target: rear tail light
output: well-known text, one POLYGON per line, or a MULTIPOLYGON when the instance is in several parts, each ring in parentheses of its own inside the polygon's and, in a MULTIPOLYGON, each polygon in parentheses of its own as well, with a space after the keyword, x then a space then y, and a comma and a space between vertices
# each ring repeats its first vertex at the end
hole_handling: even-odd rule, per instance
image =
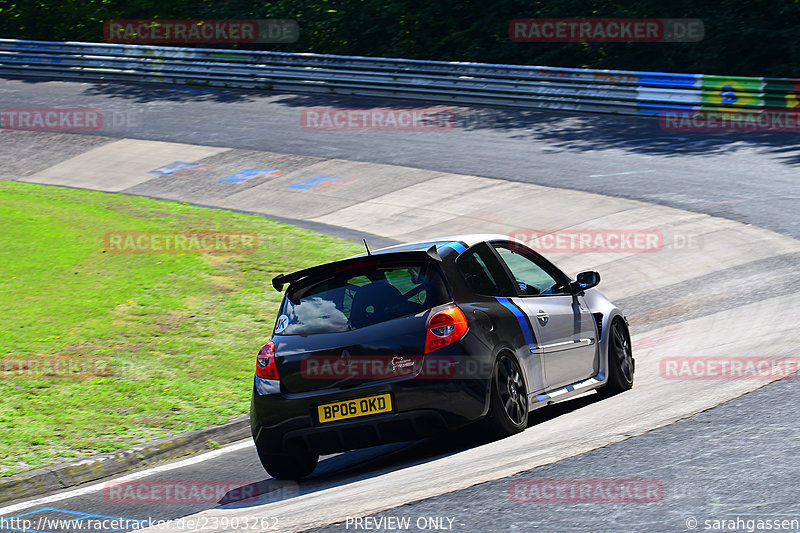
POLYGON ((437 312, 429 318, 426 330, 425 353, 434 351, 458 341, 465 335, 468 329, 468 324, 464 313, 456 306, 452 306, 437 312))
POLYGON ((273 342, 269 341, 262 347, 257 356, 256 375, 261 378, 277 380, 279 379, 275 358, 275 347, 273 342))

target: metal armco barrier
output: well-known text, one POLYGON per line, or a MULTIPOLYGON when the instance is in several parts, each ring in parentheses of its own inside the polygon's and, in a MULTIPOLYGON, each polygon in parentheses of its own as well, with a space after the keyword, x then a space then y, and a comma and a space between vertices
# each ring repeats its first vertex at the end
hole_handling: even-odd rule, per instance
POLYGON ((800 79, 721 76, 634 71, 600 70, 328 55, 93 43, 30 41, 0 39, 0 75, 60 79, 148 82, 300 92, 389 97, 455 104, 496 105, 624 114, 656 115, 663 109, 722 109, 795 108, 800 94, 800 79))

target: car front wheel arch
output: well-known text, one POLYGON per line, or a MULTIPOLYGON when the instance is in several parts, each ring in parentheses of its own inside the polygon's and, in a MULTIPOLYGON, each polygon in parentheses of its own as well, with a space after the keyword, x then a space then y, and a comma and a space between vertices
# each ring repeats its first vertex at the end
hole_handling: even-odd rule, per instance
POLYGON ((597 391, 601 396, 609 397, 631 389, 633 385, 635 366, 633 357, 630 333, 627 326, 622 318, 618 316, 612 320, 608 330, 607 351, 607 384, 597 391))

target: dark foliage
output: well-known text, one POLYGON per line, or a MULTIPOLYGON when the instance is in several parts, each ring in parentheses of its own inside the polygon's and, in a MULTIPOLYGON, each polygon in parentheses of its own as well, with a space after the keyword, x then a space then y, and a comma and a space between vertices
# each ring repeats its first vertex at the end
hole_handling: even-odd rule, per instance
MULTIPOLYGON (((755 76, 795 77, 800 65, 800 0, 718 0, 710 3, 699 0, 642 0, 627 2, 603 0, 563 0, 546 2, 539 0, 276 0, 268 3, 237 0, 43 0, 0 0, 0 37, 60 41, 103 41, 102 22, 112 19, 155 18, 192 19, 250 19, 287 18, 299 21, 302 36, 297 43, 276 45, 265 44, 237 46, 252 49, 483 62, 755 76), (696 43, 515 43, 508 38, 508 22, 515 18, 584 18, 588 17, 675 18, 701 18, 705 24, 705 39, 696 43)), ((217 48, 238 47, 230 45, 208 45, 217 48)))

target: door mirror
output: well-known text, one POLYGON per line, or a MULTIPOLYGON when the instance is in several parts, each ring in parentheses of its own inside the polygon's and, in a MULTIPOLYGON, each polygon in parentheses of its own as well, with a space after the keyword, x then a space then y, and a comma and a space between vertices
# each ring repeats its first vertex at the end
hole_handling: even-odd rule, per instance
POLYGON ((598 285, 600 281, 600 276, 598 272, 594 271, 586 271, 578 274, 576 281, 571 283, 571 286, 574 293, 578 293, 598 285))

